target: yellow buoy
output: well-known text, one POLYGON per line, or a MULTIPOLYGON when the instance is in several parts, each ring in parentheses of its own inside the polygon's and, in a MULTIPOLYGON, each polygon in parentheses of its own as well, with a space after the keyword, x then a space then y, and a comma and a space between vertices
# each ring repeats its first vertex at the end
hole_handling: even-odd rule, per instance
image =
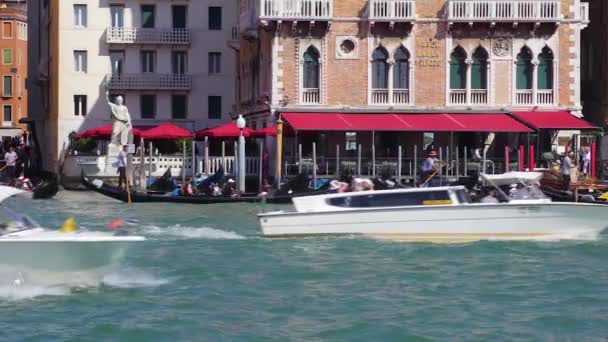
POLYGON ((77 228, 75 220, 73 217, 68 217, 63 224, 60 229, 61 232, 66 233, 72 232, 76 230, 77 228))

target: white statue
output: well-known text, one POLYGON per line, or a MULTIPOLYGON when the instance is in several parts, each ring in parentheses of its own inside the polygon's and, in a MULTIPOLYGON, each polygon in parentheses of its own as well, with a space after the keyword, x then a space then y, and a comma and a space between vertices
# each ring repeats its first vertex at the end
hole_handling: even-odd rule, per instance
POLYGON ((116 103, 112 103, 109 98, 109 92, 106 90, 106 100, 112 111, 113 127, 112 126, 111 144, 116 147, 120 147, 133 142, 131 118, 127 107, 123 103, 123 99, 121 96, 117 96, 115 100, 116 103))

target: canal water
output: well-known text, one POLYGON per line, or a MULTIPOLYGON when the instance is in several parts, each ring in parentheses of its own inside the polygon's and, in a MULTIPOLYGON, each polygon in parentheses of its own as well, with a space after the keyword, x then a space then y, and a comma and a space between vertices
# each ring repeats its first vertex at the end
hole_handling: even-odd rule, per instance
POLYGON ((590 241, 482 242, 462 244, 402 243, 355 237, 268 240, 260 237, 255 214, 264 208, 256 204, 200 205, 138 204, 130 207, 92 193, 61 192, 54 201, 17 201, 21 208, 49 228, 59 227, 66 217, 74 216, 81 227, 102 231, 113 217, 129 220, 134 233, 145 235, 148 241, 133 248, 120 266, 108 272, 97 286, 83 288, 78 286, 46 287, 33 284, 0 286, 0 341, 320 341, 491 340, 593 340, 608 337, 608 235, 590 241))

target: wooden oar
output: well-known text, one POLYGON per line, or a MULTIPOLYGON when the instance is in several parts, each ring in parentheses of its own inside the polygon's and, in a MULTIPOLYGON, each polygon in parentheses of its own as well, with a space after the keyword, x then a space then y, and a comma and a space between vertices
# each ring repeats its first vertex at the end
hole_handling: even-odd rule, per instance
POLYGON ((436 169, 435 170, 426 180, 421 186, 422 187, 426 185, 443 167, 447 165, 445 163, 441 163, 441 165, 436 169))
POLYGON ((128 201, 129 206, 132 202, 131 194, 130 189, 129 180, 127 176, 125 180, 127 194, 128 200, 128 201))

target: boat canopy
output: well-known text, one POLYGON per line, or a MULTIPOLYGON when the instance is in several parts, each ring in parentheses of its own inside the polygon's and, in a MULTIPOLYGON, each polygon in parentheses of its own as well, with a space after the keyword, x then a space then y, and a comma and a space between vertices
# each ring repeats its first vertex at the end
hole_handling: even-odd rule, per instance
POLYGON ((6 199, 21 193, 23 193, 24 192, 20 190, 12 187, 4 186, 0 186, 0 203, 6 200, 6 199))
POLYGON ((492 175, 486 174, 481 175, 483 179, 487 181, 496 186, 504 186, 508 185, 513 184, 523 183, 527 185, 534 185, 539 184, 539 182, 542 177, 542 173, 538 172, 508 172, 508 173, 492 175))

